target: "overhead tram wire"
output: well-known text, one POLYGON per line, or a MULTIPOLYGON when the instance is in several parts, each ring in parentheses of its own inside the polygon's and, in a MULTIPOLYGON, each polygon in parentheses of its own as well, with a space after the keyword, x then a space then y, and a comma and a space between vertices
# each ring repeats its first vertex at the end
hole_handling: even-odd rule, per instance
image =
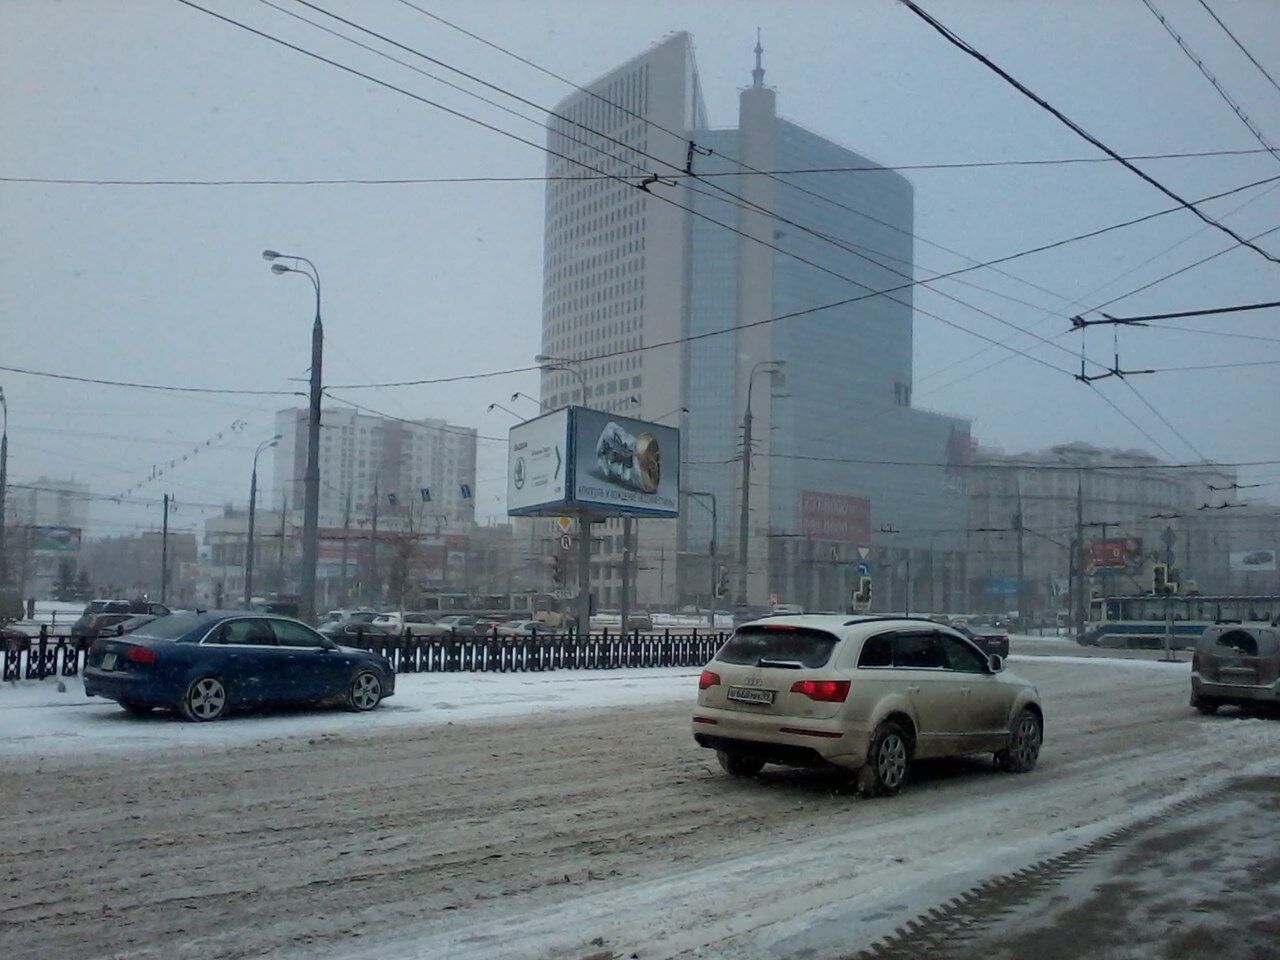
MULTIPOLYGON (((903 232, 921 242, 973 263, 974 259, 951 248, 932 242, 914 233, 829 197, 783 179, 774 172, 764 171, 722 152, 699 146, 686 132, 673 130, 621 104, 617 104, 593 90, 589 89, 538 63, 459 25, 408 0, 398 0, 401 4, 507 56, 561 82, 607 106, 620 111, 654 129, 666 134, 679 142, 688 142, 694 150, 703 154, 718 156, 739 168, 747 174, 768 176, 780 183, 899 232, 903 232)), ((985 265, 994 272, 1067 302, 1066 298, 1030 281, 1000 269, 993 262, 985 265)), ((1097 159, 1116 161, 1115 156, 1097 159)))
MULTIPOLYGON (((360 24, 355 21, 331 12, 309 0, 295 0, 296 3, 404 51, 519 102, 563 123, 571 125, 589 136, 596 137, 622 150, 624 155, 620 157, 597 145, 575 137, 566 137, 572 142, 593 150, 610 160, 631 166, 643 175, 651 172, 625 156, 633 153, 675 172, 681 172, 683 168, 678 164, 636 147, 624 141, 557 112, 553 109, 523 96, 497 84, 492 83, 478 76, 360 24)), ((913 279, 911 275, 888 265, 875 257, 886 257, 896 259, 879 251, 862 252, 867 249, 854 244, 846 243, 797 221, 792 220, 751 201, 713 182, 708 182, 708 186, 729 198, 727 202, 731 202, 743 209, 753 209, 762 214, 831 244, 841 250, 875 265, 880 268, 908 280, 913 279)), ((258 0, 263 4, 343 39, 420 73, 425 73, 397 58, 329 29, 305 17, 283 10, 271 0, 258 0)), ((939 295, 999 322, 1020 329, 1010 322, 968 302, 937 288, 929 287, 939 295)), ((845 204, 831 201, 842 208, 925 242, 930 243, 923 238, 894 224, 876 218, 845 204)), ((1038 309, 1043 307, 967 281, 957 281, 976 288, 991 295, 1013 300, 1021 304, 1038 309)), ((870 287, 834 271, 826 270, 832 275, 866 289, 870 287)), ((710 198, 711 194, 693 187, 687 180, 685 186, 692 192, 710 198)), ((936 280, 936 276, 920 280, 919 284, 927 286, 936 280)), ((705 216, 712 222, 728 229, 736 229, 729 225, 705 216)), ((784 255, 795 256, 777 246, 766 244, 784 255)), ((1039 289, 1061 300, 1067 299, 1039 286, 1039 289)), ((701 214, 674 201, 670 201, 696 215, 701 214)), ((735 230, 748 238, 760 243, 759 239, 735 230)), ((532 119, 514 111, 506 110, 527 120, 532 119)), ((971 261, 973 260, 948 249, 954 255, 971 261)), ((803 262, 816 266, 803 258, 795 257, 803 262)), ((1074 359, 1074 355, 1068 350, 1063 351, 1074 359)), ((813 193, 821 199, 829 200, 829 198, 813 193)), ((449 86, 461 89, 450 82, 449 86)), ((900 305, 910 306, 899 300, 900 305)), ((926 311, 918 311, 929 317, 926 311)), ((434 75, 427 73, 433 79, 437 79, 434 75)), ((545 126, 539 121, 534 121, 541 126, 545 126)), ((487 103, 493 102, 481 97, 487 103)), ((565 158, 575 162, 572 158, 565 158)))
POLYGON ((1197 68, 1202 75, 1211 85, 1220 97, 1232 110, 1247 128, 1256 140, 1279 161, 1280 154, 1227 91, 1193 51, 1169 21, 1155 6, 1153 0, 1141 0, 1146 7, 1175 42, 1181 51, 1197 68))
POLYGON ((1007 83, 1085 140, 1114 159, 1127 169, 1202 220, 1273 263, 1280 264, 1280 258, 1246 239, 1234 230, 1209 216, 1178 194, 1122 156, 1018 80, 919 6, 914 0, 897 0, 951 44, 992 71, 1007 83))
MULTIPOLYGON (((894 269, 881 261, 874 258, 865 256, 856 249, 837 240, 828 235, 809 228, 805 225, 796 222, 770 211, 758 204, 746 200, 748 206, 744 207, 739 203, 740 209, 744 209, 753 208, 762 213, 784 223, 808 233, 816 237, 827 241, 853 255, 861 257, 892 273, 895 273, 901 276, 907 276, 894 269)), ((1074 356, 1072 351, 1055 343, 1051 340, 1042 337, 1034 332, 1021 327, 994 314, 981 308, 976 307, 966 301, 962 300, 935 288, 931 287, 938 294, 970 308, 988 317, 1006 325, 1033 338, 1062 351, 1070 355, 1074 356)), ((556 112, 540 105, 535 105, 537 109, 543 110, 550 116, 566 122, 586 131, 589 135, 593 134, 602 138, 602 139, 609 140, 621 146, 624 150, 628 148, 628 145, 624 143, 590 128, 567 117, 562 116, 556 112)), ((1137 395, 1142 402, 1152 409, 1157 415, 1184 443, 1187 442, 1185 438, 1159 411, 1155 409, 1137 389, 1132 384, 1128 384, 1129 388, 1137 395)), ((1103 394, 1099 393, 1109 405, 1119 413, 1148 438, 1159 447, 1161 446, 1158 441, 1137 424, 1115 404, 1115 402, 1103 394)), ((800 190, 811 195, 833 203, 850 211, 858 215, 867 216, 861 211, 842 203, 840 203, 817 193, 795 185, 791 185, 800 190)), ((680 170, 678 166, 653 155, 645 153, 641 151, 642 154, 650 159, 669 167, 676 171, 680 170)), ((868 218, 898 231, 910 233, 912 236, 916 236, 912 231, 902 231, 897 225, 888 223, 886 221, 880 220, 872 216, 868 218)), ((715 184, 710 184, 716 189, 737 201, 743 201, 743 198, 715 184)), ((1035 284, 1029 284, 1065 302, 1070 302, 1068 298, 1035 284)), ((403 49, 408 50, 412 50, 412 48, 382 36, 371 31, 365 31, 374 35, 403 49)), ((998 345, 1005 349, 1014 350, 1019 353, 1030 358, 1031 355, 1021 351, 1017 351, 1006 342, 988 341, 998 345)), ((327 13, 328 12, 306 0, 297 0, 303 5, 321 12, 327 13)), ((359 29, 364 29, 358 25, 341 17, 335 17, 341 21, 359 29)), ((692 160, 693 153, 697 148, 695 142, 690 139, 690 160, 692 160)), ((432 62, 440 64, 448 69, 455 69, 446 64, 433 58, 425 57, 432 62)), ((963 255, 944 247, 944 248, 954 255, 959 256, 972 262, 972 258, 968 258, 963 255)), ((509 96, 512 96, 527 103, 532 103, 509 92, 511 91, 502 90, 509 96)), ((607 104, 611 105, 616 109, 624 109, 604 98, 600 98, 607 104)), ((504 89, 490 84, 485 81, 477 81, 496 89, 504 89)), ((1003 271, 999 271, 1017 281, 1022 279, 1009 274, 1003 271)), ((747 165, 735 160, 733 162, 745 168, 752 169, 747 165)), ((916 311, 928 316, 929 313, 916 307, 916 311)), ((1096 361, 1089 361, 1094 363, 1095 365, 1106 369, 1104 365, 1096 361)), ((867 289, 866 285, 860 284, 848 278, 844 278, 854 283, 867 289)), ((406 4, 421 12, 426 12, 412 4, 406 4)), ((693 192, 701 193, 706 196, 711 196, 702 191, 698 191, 690 187, 693 192)), ((927 286, 930 282, 931 278, 920 282, 927 286)), ((457 71, 474 80, 473 75, 457 71)), ((419 56, 426 56, 417 51, 412 51, 419 56)), ((634 111, 626 110, 625 111, 635 116, 634 111)), ((591 96, 598 96, 593 91, 591 96)), ((647 118, 641 118, 647 123, 647 118)), ((704 154, 710 151, 703 150, 704 154)), ((1000 296, 1006 296, 1003 294, 996 294, 1000 296)), ((527 60, 523 62, 533 63, 527 60)), ((1195 450, 1194 445, 1190 448, 1195 450)), ((473 33, 467 35, 475 36, 473 33)), ((779 181, 786 184, 786 181, 779 181)), ((332 13, 327 15, 334 16, 332 13)), ((1025 304, 1025 301, 1018 301, 1021 302, 1025 304)), ((584 89, 579 86, 578 89, 584 89)), ((835 271, 826 271, 833 273, 835 271)), ((682 143, 684 138, 681 137, 682 143)), ((601 149, 599 152, 604 153, 601 149)), ((986 292, 994 292, 989 290, 986 292)), ((891 297, 889 299, 897 299, 891 297)), ((428 14, 429 15, 434 17, 434 15, 428 14)), ((518 58, 523 60, 525 58, 518 58)))
POLYGON ((197 387, 155 384, 87 377, 6 365, 0 365, 0 371, 20 374, 29 376, 47 378, 95 385, 183 393, 225 395, 271 396, 301 396, 305 394, 301 391, 271 390, 197 387))
MULTIPOLYGON (((177 2, 272 42, 409 97, 422 103, 577 165, 603 172, 582 161, 564 154, 386 81, 199 5, 191 0, 177 0, 177 2)), ((697 211, 657 193, 645 190, 649 196, 680 209, 820 271, 870 291, 862 297, 850 298, 847 302, 878 296, 883 296, 920 284, 914 280, 894 288, 876 291, 853 279, 697 211)), ((996 340, 946 318, 917 307, 916 312, 993 344, 1000 344, 996 340)), ((1068 376, 1072 375, 1069 371, 1018 349, 1005 346, 1011 351, 1025 356, 1033 362, 1068 376)), ((636 190, 640 187, 620 175, 612 175, 619 182, 636 190)), ((766 318, 765 322, 776 322, 779 318, 766 318)), ((793 315, 800 315, 814 311, 798 311, 793 315)))
MULTIPOLYGON (((594 362, 729 334, 798 316, 806 315, 868 299, 867 294, 784 314, 743 325, 737 325, 646 344, 639 347, 609 351, 580 358, 583 362, 594 362)), ((532 372, 540 369, 536 364, 487 372, 410 380, 333 385, 333 389, 374 389, 452 383, 532 372)), ((1081 241, 1178 211, 1181 207, 1168 207, 1160 211, 996 258, 1000 262, 1005 262, 1081 241)), ((1280 181, 1280 176, 1274 176, 1204 198, 1200 202, 1205 202, 1265 184, 1280 181)), ((1233 246, 1210 256, 1206 260, 1222 255, 1235 247, 1233 246)), ((1012 358, 1013 354, 1007 354, 995 362, 1000 363, 1012 358)), ((960 272, 981 268, 981 264, 972 267, 961 268, 960 272)))
POLYGON ((1204 8, 1244 55, 1248 58, 1276 89, 1280 92, 1280 84, 1237 38, 1235 34, 1222 20, 1212 8, 1206 0, 1199 0, 1200 5, 1204 8))
MULTIPOLYGON (((394 186, 501 183, 533 183, 604 180, 613 178, 600 174, 579 175, 428 177, 245 178, 200 179, 196 178, 121 178, 0 176, 0 183, 48 185, 146 187, 157 186, 192 187, 280 186, 394 186)), ((1000 168, 1024 166, 1049 166, 1115 162, 1110 157, 1080 157, 1076 158, 1051 158, 828 167, 814 167, 752 171, 686 173, 682 171, 665 175, 667 179, 705 179, 760 176, 791 176, 836 173, 861 173, 1000 168)), ((1129 155, 1126 159, 1137 161, 1242 156, 1270 153, 1261 148, 1129 155)), ((508 110, 486 98, 485 102, 508 110)))

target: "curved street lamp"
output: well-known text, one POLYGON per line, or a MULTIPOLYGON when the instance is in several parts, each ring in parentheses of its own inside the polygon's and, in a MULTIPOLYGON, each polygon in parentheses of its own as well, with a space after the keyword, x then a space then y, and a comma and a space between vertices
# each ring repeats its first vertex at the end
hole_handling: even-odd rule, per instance
POLYGON ((524 418, 509 408, 499 403, 495 402, 489 404, 487 408, 487 412, 493 412, 495 409, 500 410, 515 418, 515 419, 523 422, 524 418))
POLYGON ((584 371, 581 366, 585 361, 571 358, 562 358, 554 357, 543 354, 539 354, 534 357, 535 363, 539 364, 544 371, 555 370, 571 373, 578 378, 582 393, 582 403, 584 407, 588 402, 588 392, 587 379, 584 371))
POLYGON ((320 478, 319 459, 319 437, 321 413, 323 337, 323 327, 321 317, 321 286, 318 270, 310 260, 298 255, 284 254, 269 249, 262 252, 263 259, 272 263, 271 269, 274 274, 296 273, 307 277, 312 283, 316 296, 315 314, 312 332, 310 375, 307 461, 304 477, 303 552, 299 586, 302 619, 315 621, 316 572, 318 555, 318 519, 320 478), (282 259, 295 261, 293 266, 277 262, 282 259), (301 269, 295 264, 305 264, 308 269, 301 269))
POLYGON ((276 447, 282 438, 279 433, 260 443, 254 453, 252 470, 248 517, 244 581, 244 609, 248 610, 252 609, 252 586, 254 555, 254 546, 258 458, 265 449, 276 447))
POLYGON ((775 360, 765 360, 756 363, 750 371, 743 423, 743 449, 742 460, 743 468, 741 485, 738 553, 737 592, 735 602, 738 607, 747 606, 748 578, 747 574, 748 556, 750 476, 753 414, 751 406, 752 390, 757 375, 767 369, 773 377, 785 366, 785 361, 775 360))

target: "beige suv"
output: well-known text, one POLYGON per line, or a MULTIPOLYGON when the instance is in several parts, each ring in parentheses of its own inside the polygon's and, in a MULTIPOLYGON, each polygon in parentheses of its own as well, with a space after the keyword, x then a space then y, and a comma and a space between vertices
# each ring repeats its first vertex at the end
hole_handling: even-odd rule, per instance
POLYGON ((733 776, 753 776, 767 763, 795 766, 834 766, 857 770, 857 787, 866 796, 897 794, 905 782, 913 760, 990 752, 1004 769, 1022 773, 1034 768, 1042 742, 1044 718, 1038 692, 1031 683, 1004 672, 1001 657, 984 655, 972 642, 955 631, 926 620, 864 616, 803 616, 769 618, 740 626, 702 672, 692 727, 698 745, 716 750, 721 766, 733 776))

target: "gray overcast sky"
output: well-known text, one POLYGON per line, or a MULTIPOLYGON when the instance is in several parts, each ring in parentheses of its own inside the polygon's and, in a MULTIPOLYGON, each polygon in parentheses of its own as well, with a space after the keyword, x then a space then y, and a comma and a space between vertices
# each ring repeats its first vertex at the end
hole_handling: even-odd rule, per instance
MULTIPOLYGON (((355 383, 475 373, 528 365, 540 344, 543 186, 537 182, 403 185, 154 187, 0 184, 0 364, 78 375, 240 389, 304 389, 312 295, 302 278, 272 276, 258 254, 265 246, 310 256, 323 274, 327 383, 355 383)), ((229 26, 171 0, 0 0, 0 176, 135 179, 541 176, 544 154, 229 26)), ((785 116, 887 164, 1096 156, 1097 152, 890 0, 827 2, 414 2, 583 83, 679 28, 692 32, 712 123, 735 125, 737 90, 748 82, 756 26, 763 28, 766 73, 785 116)), ((1027 2, 924 0, 931 13, 1123 154, 1258 148, 1258 143, 1139 0, 1027 2)), ((10 479, 76 476, 103 494, 119 493, 239 420, 246 425, 136 494, 179 498, 178 526, 198 524, 201 504, 246 499, 250 455, 287 397, 199 397, 80 385, 0 372, 11 413, 10 479)), ((923 317, 916 320, 917 404, 972 417, 978 440, 1016 451, 1075 439, 1161 451, 1096 395, 1105 394, 1181 461, 1196 454, 1121 381, 1086 386, 1020 356, 965 378, 1009 352, 923 317)), ((1115 164, 914 172, 917 235, 977 259, 994 257, 1165 208, 1168 199, 1115 164)), ((1185 212, 1007 265, 1006 269, 1058 296, 985 270, 967 278, 1027 304, 952 284, 945 289, 1044 336, 1062 335, 1075 300, 1091 306, 1231 245, 1185 212)), ((1134 377, 1132 383, 1204 456, 1228 460, 1279 460, 1277 365, 1134 377)), ((1121 331, 1121 365, 1140 368, 1280 360, 1280 310, 1121 331), (1238 336, 1172 331, 1174 325, 1238 336)), ((546 106, 570 89, 392 0, 318 0, 318 4, 546 106)), ((541 143, 543 131, 251 0, 200 0, 201 4, 541 143)), ((1280 95, 1195 0, 1153 0, 1264 135, 1280 143, 1280 95)), ((1239 248, 1112 308, 1132 313, 1280 299, 1280 266, 1239 248)), ((486 407, 518 390, 537 393, 534 373, 437 386, 344 392, 347 397, 401 417, 440 416, 502 438, 511 419, 486 407)), ((1190 199, 1280 174, 1280 157, 1260 155, 1146 162, 1145 169, 1190 199)), ((1280 7, 1272 0, 1207 0, 1256 58, 1280 78, 1280 7)), ((1258 188, 1205 206, 1247 237, 1280 225, 1280 188, 1258 188)), ((478 514, 501 516, 505 451, 500 443, 481 442, 478 514)), ((1001 341, 1011 328, 919 288, 916 304, 1001 341)), ((157 524, 159 508, 95 503, 96 534, 157 524)), ((959 258, 918 242, 916 275, 963 266, 959 258)), ((1020 335, 1013 344, 1069 371, 1080 365, 1070 355, 1020 335)), ((1089 355, 1110 361, 1111 332, 1099 327, 1088 335, 1089 355)), ((1244 472, 1245 479, 1280 480, 1280 465, 1244 472)), ((291 0, 271 3, 322 21, 291 0)), ((1262 242, 1280 255, 1280 232, 1262 242)), ((1078 333, 1057 340, 1076 353, 1078 333)))

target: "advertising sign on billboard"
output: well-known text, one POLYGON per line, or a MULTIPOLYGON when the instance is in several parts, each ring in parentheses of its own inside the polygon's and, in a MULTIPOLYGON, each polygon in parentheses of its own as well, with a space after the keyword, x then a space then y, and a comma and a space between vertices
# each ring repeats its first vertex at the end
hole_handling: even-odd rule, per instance
POLYGON ((1229 567, 1230 571, 1255 572, 1272 572, 1277 571, 1277 555, 1275 550, 1267 549, 1256 549, 1241 551, 1231 551, 1229 555, 1229 567))
POLYGON ((571 415, 573 462, 571 500, 579 506, 602 508, 600 512, 655 517, 676 517, 679 511, 680 433, 675 428, 576 406, 571 415))
POLYGON ((29 530, 30 536, 30 545, 33 550, 60 553, 76 553, 80 550, 81 529, 77 527, 59 526, 30 526, 29 530))
POLYGON ((1122 571, 1140 565, 1142 561, 1142 540, 1138 538, 1119 538, 1088 541, 1088 563, 1095 570, 1111 570, 1122 571))
POLYGON ((807 538, 864 544, 870 542, 870 515, 871 505, 869 499, 840 494, 806 490, 800 493, 800 507, 802 530, 807 538))
POLYGON ((507 501, 509 515, 537 515, 550 505, 563 504, 568 498, 568 472, 569 412, 566 408, 514 426, 509 432, 507 501))

